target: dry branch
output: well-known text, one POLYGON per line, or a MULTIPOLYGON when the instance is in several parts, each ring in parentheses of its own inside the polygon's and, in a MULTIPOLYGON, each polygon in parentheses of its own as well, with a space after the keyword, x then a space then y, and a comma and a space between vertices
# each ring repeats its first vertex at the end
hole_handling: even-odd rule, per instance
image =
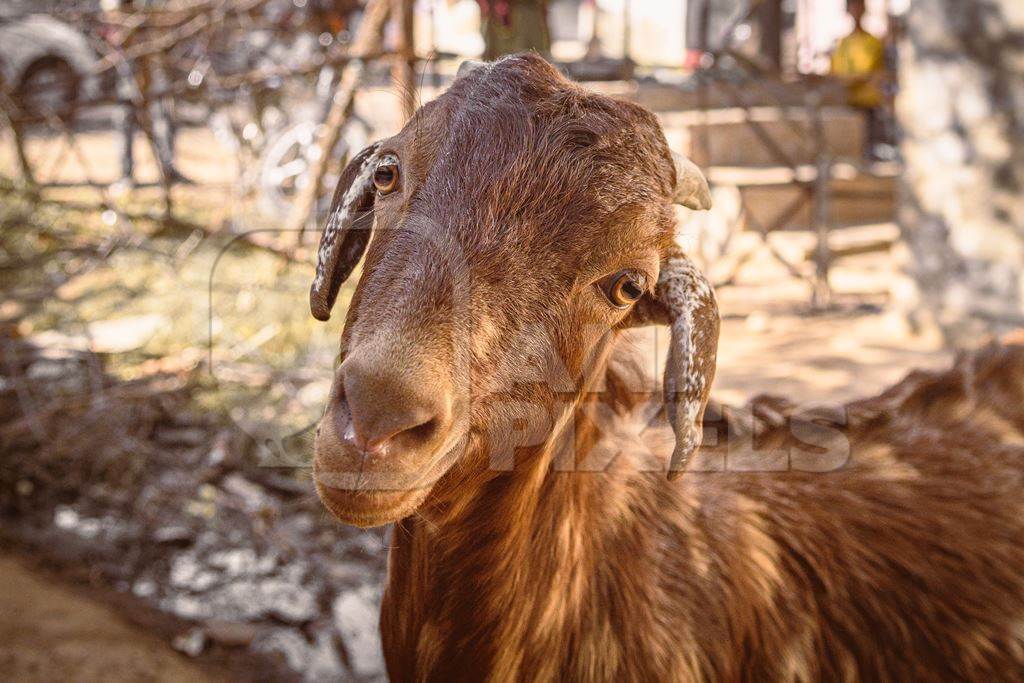
POLYGON ((317 138, 316 145, 319 152, 310 170, 308 182, 296 199, 291 212, 285 224, 285 231, 296 231, 301 241, 301 235, 319 196, 322 182, 330 161, 330 151, 334 149, 341 135, 341 131, 350 116, 356 92, 363 79, 367 58, 379 50, 390 8, 388 0, 372 0, 367 6, 353 42, 351 50, 352 59, 342 70, 323 129, 317 138))

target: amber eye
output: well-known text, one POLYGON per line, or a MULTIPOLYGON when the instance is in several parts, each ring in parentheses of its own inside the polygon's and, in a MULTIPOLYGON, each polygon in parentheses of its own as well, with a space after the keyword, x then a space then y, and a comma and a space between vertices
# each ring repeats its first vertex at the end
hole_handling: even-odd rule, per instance
POLYGON ((373 174, 373 182, 378 192, 382 195, 389 194, 397 188, 400 176, 398 162, 397 158, 392 155, 385 155, 378 163, 373 174))
POLYGON ((606 295, 614 307, 625 308, 633 304, 643 296, 646 286, 646 282, 643 275, 634 271, 622 271, 610 277, 607 281, 606 295))

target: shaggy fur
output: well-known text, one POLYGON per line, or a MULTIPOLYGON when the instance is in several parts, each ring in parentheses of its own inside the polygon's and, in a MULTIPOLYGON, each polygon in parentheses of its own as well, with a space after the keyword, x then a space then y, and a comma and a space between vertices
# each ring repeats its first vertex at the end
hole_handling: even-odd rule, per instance
POLYGON ((392 681, 1019 680, 1024 673, 1024 502, 1024 347, 995 345, 961 358, 948 373, 916 373, 880 397, 835 411, 800 415, 787 402, 763 397, 739 413, 711 404, 705 420, 705 444, 678 482, 663 476, 674 442, 648 372, 641 368, 626 327, 655 318, 644 301, 631 312, 610 308, 600 292, 602 279, 627 267, 656 281, 660 265, 673 256, 671 199, 676 181, 668 148, 653 116, 638 107, 587 92, 569 83, 536 56, 515 56, 466 74, 381 148, 402 160, 402 188, 373 205, 375 232, 342 334, 343 362, 317 439, 315 476, 322 501, 340 520, 365 525, 396 521, 381 622, 388 671, 392 681), (354 423, 362 430, 391 435, 387 448, 371 449, 346 435, 354 423))
MULTIPOLYGON (((433 505, 396 525, 381 626, 392 680, 578 680, 582 681, 719 680, 1018 680, 1024 672, 1024 526, 1020 494, 1024 480, 1024 346, 992 346, 960 359, 950 372, 914 374, 878 398, 849 405, 833 415, 794 418, 774 400, 760 399, 751 414, 715 422, 718 447, 706 446, 691 471, 673 486, 654 473, 638 473, 630 452, 622 452, 606 473, 554 472, 542 448, 513 475, 464 477, 445 505, 433 505)), ((577 440, 594 438, 595 423, 579 410, 577 440)), ((670 447, 670 436, 662 430, 662 452, 670 447)))

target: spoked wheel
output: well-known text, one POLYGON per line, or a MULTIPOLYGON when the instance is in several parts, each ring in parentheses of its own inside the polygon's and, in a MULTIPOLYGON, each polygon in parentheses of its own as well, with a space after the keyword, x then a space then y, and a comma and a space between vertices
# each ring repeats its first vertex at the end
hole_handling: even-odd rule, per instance
POLYGON ((79 91, 79 76, 66 61, 55 57, 49 57, 37 61, 28 68, 21 80, 16 95, 27 113, 33 116, 66 118, 74 113, 79 91))
MULTIPOLYGON (((318 125, 313 121, 294 123, 268 142, 261 160, 258 203, 260 214, 269 219, 281 219, 287 216, 298 193, 311 182, 310 170, 319 151, 315 144, 318 125)), ((353 116, 345 125, 338 143, 331 155, 332 159, 344 161, 367 145, 369 140, 369 126, 363 120, 353 116)), ((336 175, 325 179, 324 188, 332 188, 337 179, 336 175)), ((329 200, 329 190, 322 201, 329 200)))

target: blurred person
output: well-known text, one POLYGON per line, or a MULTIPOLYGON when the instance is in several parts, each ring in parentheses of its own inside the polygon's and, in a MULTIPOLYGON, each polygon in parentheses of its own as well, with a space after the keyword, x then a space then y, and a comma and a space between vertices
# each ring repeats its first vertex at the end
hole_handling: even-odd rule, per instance
POLYGON ((882 127, 883 131, 882 142, 875 147, 876 155, 887 160, 896 160, 900 158, 899 149, 899 127, 897 122, 895 104, 899 88, 899 46, 905 32, 904 20, 902 16, 888 14, 887 21, 888 27, 885 40, 885 75, 881 85, 884 98, 883 110, 884 114, 882 127))
POLYGON ((863 112, 866 120, 866 131, 864 157, 870 160, 877 160, 877 147, 885 142, 884 120, 882 84, 886 75, 885 49, 881 40, 864 29, 862 22, 866 11, 865 0, 847 0, 847 11, 854 21, 854 29, 839 42, 831 58, 831 74, 846 83, 848 92, 847 99, 849 105, 863 112))
POLYGON ((332 39, 336 39, 344 33, 348 33, 352 15, 363 7, 363 3, 359 0, 313 0, 310 5, 311 18, 317 30, 330 35, 332 39))
POLYGON ((492 60, 507 54, 533 50, 544 56, 550 56, 550 34, 548 28, 548 0, 477 0, 481 16, 481 29, 485 45, 483 59, 492 60))
POLYGON ((167 184, 175 182, 191 184, 190 180, 181 174, 174 166, 175 126, 171 110, 173 103, 167 91, 171 85, 171 79, 161 57, 157 55, 144 55, 134 60, 127 58, 126 52, 136 38, 124 20, 141 4, 131 0, 102 0, 101 4, 105 18, 104 39, 119 58, 115 67, 117 98, 124 103, 115 126, 120 132, 122 142, 121 151, 121 182, 134 185, 134 141, 136 130, 140 127, 149 138, 161 177, 167 184))
POLYGON ((762 0, 754 12, 739 0, 688 0, 685 6, 685 47, 683 65, 685 69, 692 70, 709 67, 714 61, 713 53, 729 46, 742 49, 743 53, 761 67, 777 72, 782 71, 782 29, 784 8, 782 0, 762 0), (726 36, 722 33, 736 20, 738 10, 748 14, 745 19, 734 26, 732 35, 726 36), (745 28, 749 28, 748 37, 738 38, 737 33, 745 28), (717 44, 724 39, 727 45, 717 44))
POLYGON ((711 18, 709 0, 690 0, 686 6, 686 50, 684 58, 684 68, 695 71, 703 65, 710 49, 709 39, 711 18))

